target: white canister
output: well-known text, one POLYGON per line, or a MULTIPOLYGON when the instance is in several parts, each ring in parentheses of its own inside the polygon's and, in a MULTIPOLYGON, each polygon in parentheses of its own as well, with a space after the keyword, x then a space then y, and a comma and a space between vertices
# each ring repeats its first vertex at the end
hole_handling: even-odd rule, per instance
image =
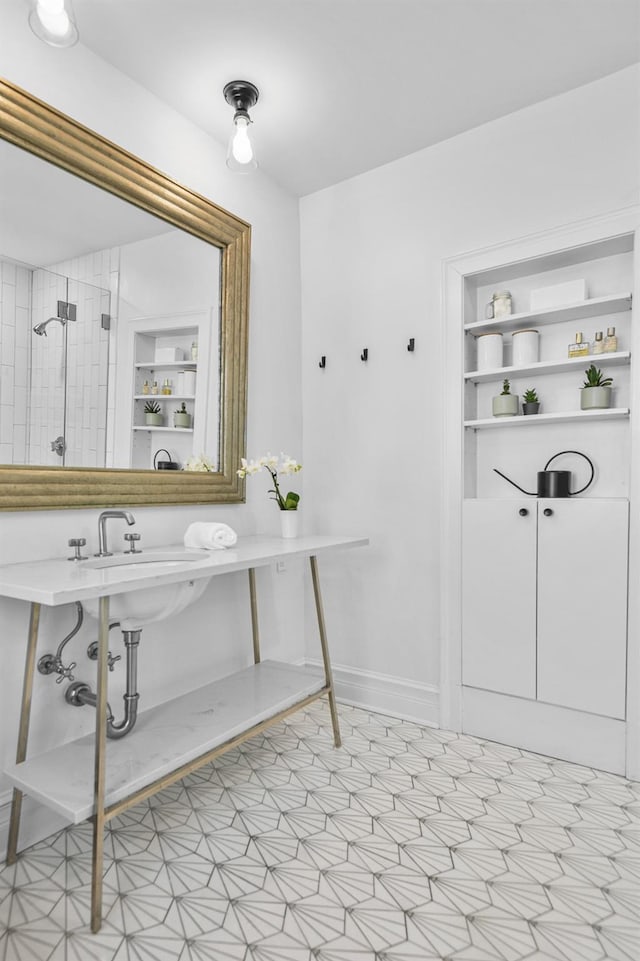
POLYGON ((503 337, 501 333, 497 332, 489 332, 477 336, 477 370, 486 370, 500 368, 503 366, 503 337))
POLYGON ((194 396, 196 387, 196 372, 193 370, 184 370, 180 372, 179 379, 179 394, 183 396, 194 396))
POLYGON ((539 362, 539 334, 537 330, 529 330, 515 331, 512 335, 512 365, 516 367, 522 367, 539 362))

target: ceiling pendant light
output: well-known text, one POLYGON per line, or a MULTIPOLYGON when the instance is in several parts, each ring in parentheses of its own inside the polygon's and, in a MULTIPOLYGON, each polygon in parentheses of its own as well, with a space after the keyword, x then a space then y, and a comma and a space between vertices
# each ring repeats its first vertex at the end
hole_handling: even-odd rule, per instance
POLYGON ((223 92, 226 102, 234 108, 234 125, 229 144, 226 161, 227 165, 233 172, 246 173, 256 169, 258 165, 254 146, 252 142, 250 131, 251 119, 248 112, 256 103, 259 97, 259 92, 256 86, 246 81, 234 81, 225 85, 223 92))
POLYGON ((32 0, 32 7, 29 17, 29 24, 34 34, 49 45, 57 47, 71 47, 78 41, 79 35, 72 9, 71 0, 32 0))

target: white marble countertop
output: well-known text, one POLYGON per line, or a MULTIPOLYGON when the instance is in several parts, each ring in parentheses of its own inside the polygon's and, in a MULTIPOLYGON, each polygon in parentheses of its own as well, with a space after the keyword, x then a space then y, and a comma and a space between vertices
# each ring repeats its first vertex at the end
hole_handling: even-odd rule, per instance
POLYGON ((130 565, 124 570, 117 567, 89 568, 84 561, 69 561, 66 557, 4 565, 0 566, 0 596, 38 603, 48 606, 56 606, 95 597, 124 593, 140 589, 199 579, 267 565, 282 559, 318 555, 334 549, 366 546, 369 538, 326 535, 307 535, 290 539, 260 535, 241 537, 233 548, 196 551, 180 545, 168 545, 147 550, 141 555, 149 559, 168 551, 189 554, 202 554, 202 560, 189 561, 161 570, 140 562, 134 570, 130 565))

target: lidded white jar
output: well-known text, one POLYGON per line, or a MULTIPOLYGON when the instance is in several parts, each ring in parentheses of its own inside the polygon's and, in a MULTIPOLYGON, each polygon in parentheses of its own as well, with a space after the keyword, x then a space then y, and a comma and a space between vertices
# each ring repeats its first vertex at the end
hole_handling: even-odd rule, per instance
POLYGON ((479 371, 499 368, 503 367, 503 337, 501 333, 497 332, 488 332, 477 336, 477 368, 479 371))
POLYGON ((522 367, 539 362, 539 334, 537 330, 529 330, 515 331, 512 335, 512 365, 516 367, 522 367))
POLYGON ((195 395, 196 383, 196 372, 193 370, 184 370, 180 372, 179 379, 179 393, 184 396, 195 395))

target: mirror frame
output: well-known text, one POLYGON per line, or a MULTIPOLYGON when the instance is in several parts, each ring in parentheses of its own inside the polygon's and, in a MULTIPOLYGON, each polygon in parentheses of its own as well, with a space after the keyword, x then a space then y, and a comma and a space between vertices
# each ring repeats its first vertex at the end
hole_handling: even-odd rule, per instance
POLYGON ((218 472, 150 471, 123 469, 26 466, 18 465, 0 466, 0 511, 76 509, 118 506, 148 506, 229 503, 244 502, 244 483, 235 473, 245 452, 249 286, 251 225, 175 181, 136 157, 8 81, 0 78, 0 137, 121 198, 216 247, 221 250, 220 333, 221 365, 218 472))

